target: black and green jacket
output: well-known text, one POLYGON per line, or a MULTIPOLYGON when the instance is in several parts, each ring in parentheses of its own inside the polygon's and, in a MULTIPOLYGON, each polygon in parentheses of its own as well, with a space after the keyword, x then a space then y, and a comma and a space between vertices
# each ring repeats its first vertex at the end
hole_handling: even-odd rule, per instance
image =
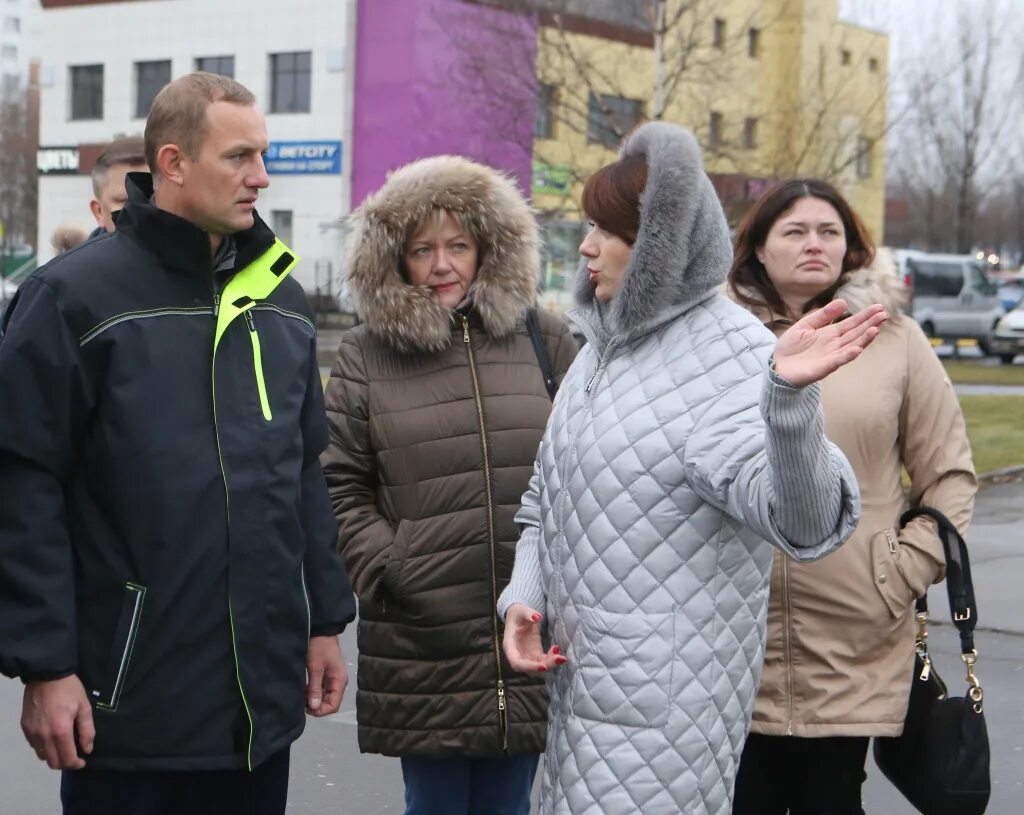
POLYGON ((78 674, 94 706, 97 734, 90 767, 119 769, 217 769, 255 765, 299 736, 304 724, 307 636, 338 633, 355 615, 354 601, 343 565, 335 551, 336 527, 319 461, 327 436, 313 322, 301 287, 287 276, 297 260, 257 217, 254 227, 234 236, 234 267, 214 274, 208 236, 196 226, 149 204, 150 177, 133 173, 115 233, 88 242, 43 267, 22 285, 3 320, 0 342, 0 671, 27 681, 78 674))

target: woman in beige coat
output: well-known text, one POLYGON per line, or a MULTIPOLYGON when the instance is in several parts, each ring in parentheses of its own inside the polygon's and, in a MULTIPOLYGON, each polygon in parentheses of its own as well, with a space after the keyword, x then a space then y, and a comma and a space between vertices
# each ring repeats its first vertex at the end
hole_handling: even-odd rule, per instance
POLYGON ((970 521, 976 484, 964 421, 954 389, 922 330, 909 316, 899 316, 904 295, 894 270, 875 258, 875 248, 858 217, 834 187, 817 180, 789 180, 760 199, 741 226, 729 282, 730 293, 778 333, 808 311, 839 297, 847 301, 850 312, 880 301, 892 317, 860 357, 821 382, 827 436, 845 453, 855 471, 862 496, 862 516, 855 534, 831 557, 803 564, 778 556, 773 564, 765 662, 751 729, 738 772, 734 815, 860 813, 868 737, 899 735, 906 712, 913 661, 914 600, 944 576, 944 555, 932 521, 920 518, 899 531, 898 518, 907 506, 927 505, 942 511, 964 533, 970 521), (900 480, 905 467, 911 482, 908 496, 900 480))

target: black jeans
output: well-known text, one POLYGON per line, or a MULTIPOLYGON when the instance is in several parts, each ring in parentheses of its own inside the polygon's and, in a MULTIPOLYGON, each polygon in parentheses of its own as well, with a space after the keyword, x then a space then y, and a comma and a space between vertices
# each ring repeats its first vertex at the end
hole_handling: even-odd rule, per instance
POLYGON ((284 815, 287 800, 290 748, 286 748, 272 756, 253 770, 191 771, 129 771, 97 770, 63 771, 61 783, 62 815, 284 815))
POLYGON ((866 776, 864 769, 869 737, 844 737, 802 738, 786 736, 767 736, 751 733, 748 738, 742 756, 736 782, 733 815, 818 815, 863 815, 861 789, 866 776))

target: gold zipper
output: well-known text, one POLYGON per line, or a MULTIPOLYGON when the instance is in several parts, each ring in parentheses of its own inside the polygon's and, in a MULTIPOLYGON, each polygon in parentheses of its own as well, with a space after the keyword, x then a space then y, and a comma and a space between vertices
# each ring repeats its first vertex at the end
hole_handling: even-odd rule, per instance
POLYGON ((898 541, 890 528, 884 531, 889 551, 893 558, 894 564, 898 572, 906 582, 907 578, 900 560, 900 554, 898 541))
POLYGON ((470 339, 468 319, 463 315, 462 320, 464 342, 467 352, 477 411, 477 415, 480 432, 484 471, 484 481, 488 523, 488 538, 491 567, 491 599, 493 643, 497 675, 497 701, 499 725, 499 734, 503 750, 508 751, 508 725, 507 708, 500 653, 498 634, 496 564, 496 552, 495 529, 490 463, 481 392, 475 362, 475 357, 470 339))

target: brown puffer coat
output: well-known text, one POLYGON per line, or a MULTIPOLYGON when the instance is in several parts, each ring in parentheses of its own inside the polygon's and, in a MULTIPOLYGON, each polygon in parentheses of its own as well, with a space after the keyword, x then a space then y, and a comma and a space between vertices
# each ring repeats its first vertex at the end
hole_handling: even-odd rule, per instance
MULTIPOLYGON (((536 227, 529 209, 511 182, 489 169, 463 159, 442 157, 417 162, 398 171, 358 210, 349 255, 349 283, 364 323, 344 335, 325 395, 332 440, 322 462, 340 529, 340 544, 360 602, 357 710, 360 749, 367 752, 416 757, 489 756, 543 752, 548 698, 542 680, 513 672, 504 659, 495 602, 511 574, 518 531, 513 519, 527 485, 551 405, 522 313, 533 303, 538 266, 536 227), (428 291, 406 283, 397 262, 407 234, 437 206, 460 214, 481 242, 480 267, 471 290, 472 305, 465 314, 442 308, 428 291)), ((556 378, 559 383, 576 354, 576 345, 563 320, 543 312, 537 316, 556 378)))
POLYGON ((897 518, 907 506, 928 505, 940 510, 965 534, 971 518, 976 485, 969 443, 957 396, 941 364, 917 323, 899 312, 904 296, 894 271, 880 257, 873 267, 853 272, 836 295, 847 300, 852 313, 876 302, 886 306, 892 317, 861 357, 828 376, 821 384, 827 436, 843 451, 855 472, 861 493, 862 511, 858 528, 842 548, 818 562, 798 563, 776 556, 772 573, 764 670, 750 730, 758 734, 809 737, 850 736, 894 736, 902 732, 913 666, 914 599, 945 574, 944 554, 932 521, 921 517, 900 532, 897 518), (904 497, 900 467, 905 467, 911 478, 909 496, 904 497))

